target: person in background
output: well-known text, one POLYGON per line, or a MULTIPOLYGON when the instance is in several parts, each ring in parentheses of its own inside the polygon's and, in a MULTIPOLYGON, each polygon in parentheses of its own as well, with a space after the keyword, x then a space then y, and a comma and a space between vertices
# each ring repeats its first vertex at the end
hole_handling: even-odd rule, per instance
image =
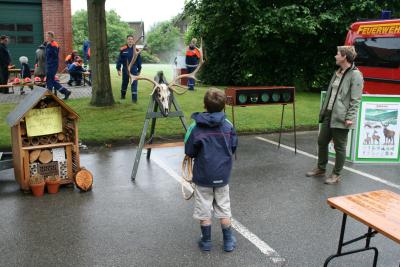
MULTIPOLYGON (((21 70, 20 75, 22 79, 26 82, 32 83, 31 82, 31 72, 30 68, 28 64, 28 59, 26 56, 21 56, 19 59, 20 64, 21 62, 21 70), (25 79, 30 78, 27 80, 25 79)), ((21 95, 25 94, 24 87, 24 85, 23 84, 20 88, 20 93, 21 95)), ((33 89, 33 87, 34 86, 30 85, 30 89, 33 89)))
MULTIPOLYGON (((80 58, 78 58, 77 61, 71 64, 68 69, 70 76, 70 80, 68 81, 68 85, 71 86, 74 81, 76 86, 80 86, 82 82, 83 76, 84 73, 88 71, 83 67, 83 60, 80 58)), ((90 81, 87 81, 89 85, 91 85, 90 81)))
POLYGON ((83 61, 85 66, 87 65, 89 60, 90 60, 90 42, 89 40, 85 40, 83 44, 83 61))
POLYGON ((357 68, 354 64, 354 60, 357 54, 353 46, 338 46, 335 58, 336 64, 338 68, 333 74, 326 93, 326 97, 321 107, 319 118, 321 124, 318 139, 318 158, 317 167, 305 174, 309 177, 325 177, 326 169, 326 165, 328 162, 328 147, 331 140, 333 140, 335 152, 335 164, 331 175, 325 179, 325 184, 337 184, 341 179, 341 172, 344 166, 346 155, 346 147, 349 130, 355 127, 364 84, 362 73, 357 68))
POLYGON ((34 76, 37 77, 41 78, 42 81, 46 75, 46 59, 45 54, 46 56, 45 50, 47 43, 45 42, 39 46, 35 52, 36 57, 35 58, 35 65, 34 76))
POLYGON ((47 89, 51 91, 54 89, 58 91, 62 94, 64 94, 64 100, 68 99, 71 93, 71 92, 64 87, 57 81, 55 81, 55 76, 57 72, 59 64, 59 47, 58 43, 54 39, 54 32, 49 31, 47 34, 47 43, 45 51, 46 51, 46 81, 47 89))
MULTIPOLYGON (((125 99, 127 88, 129 81, 130 77, 129 73, 136 76, 139 76, 141 71, 142 65, 142 61, 140 53, 140 50, 136 49, 135 41, 133 35, 127 35, 127 44, 120 48, 120 51, 116 66, 119 76, 123 75, 122 76, 121 95, 121 99, 125 99), (128 67, 135 55, 138 55, 135 61, 132 65, 130 70, 128 70, 128 67), (121 65, 122 67, 122 73, 121 70, 121 65)), ((137 89, 138 85, 138 81, 136 80, 131 83, 132 98, 132 102, 136 103, 138 99, 138 93, 137 89)))
MULTIPOLYGON (((0 85, 6 85, 8 84, 9 74, 9 66, 11 63, 11 57, 8 49, 7 46, 9 42, 9 37, 1 34, 0 39, 0 85)), ((0 88, 0 92, 6 94, 10 93, 9 92, 8 87, 4 88, 0 88)))
POLYGON ((65 63, 67 68, 74 62, 75 62, 78 56, 78 54, 77 50, 74 50, 70 53, 72 54, 67 55, 65 59, 65 63))
MULTIPOLYGON (((196 47, 197 39, 193 38, 187 49, 186 54, 186 59, 185 57, 187 71, 188 73, 192 73, 196 68, 199 63, 199 60, 201 56, 199 49, 196 47)), ((194 89, 195 84, 195 80, 189 77, 188 82, 188 86, 189 90, 193 91, 194 89)))

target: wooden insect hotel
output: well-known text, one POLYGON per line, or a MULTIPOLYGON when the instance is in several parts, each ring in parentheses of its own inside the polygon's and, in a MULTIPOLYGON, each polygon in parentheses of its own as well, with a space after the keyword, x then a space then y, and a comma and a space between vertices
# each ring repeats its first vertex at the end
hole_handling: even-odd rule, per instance
POLYGON ((29 181, 30 177, 39 174, 45 177, 56 175, 61 177, 61 184, 73 184, 75 175, 80 169, 80 163, 78 139, 78 114, 74 111, 60 99, 44 88, 35 88, 31 94, 26 96, 12 112, 7 117, 7 122, 11 129, 13 164, 16 181, 20 184, 20 188, 24 191, 29 191, 29 181))

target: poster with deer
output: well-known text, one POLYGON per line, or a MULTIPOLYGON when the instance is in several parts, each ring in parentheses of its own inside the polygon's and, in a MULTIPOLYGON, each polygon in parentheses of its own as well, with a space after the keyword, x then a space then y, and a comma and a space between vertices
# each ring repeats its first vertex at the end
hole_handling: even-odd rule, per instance
POLYGON ((370 159, 376 161, 380 159, 383 161, 399 161, 400 115, 400 102, 384 102, 380 99, 376 97, 375 100, 381 100, 382 102, 370 101, 374 99, 363 101, 361 108, 358 133, 357 159, 370 159))

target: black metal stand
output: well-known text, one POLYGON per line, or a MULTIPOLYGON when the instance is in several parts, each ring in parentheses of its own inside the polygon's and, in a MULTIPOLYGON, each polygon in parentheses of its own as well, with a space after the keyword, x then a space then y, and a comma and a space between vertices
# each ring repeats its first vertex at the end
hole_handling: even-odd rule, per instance
MULTIPOLYGON (((294 142, 295 154, 297 154, 297 142, 296 127, 295 110, 295 102, 293 102, 293 124, 294 142)), ((283 122, 284 112, 286 104, 282 104, 281 120, 280 127, 279 138, 278 145, 278 149, 280 149, 281 141, 281 137, 283 125, 283 122)))
POLYGON ((334 258, 365 251, 372 250, 374 251, 374 254, 373 267, 376 267, 379 253, 377 248, 375 247, 370 247, 370 239, 375 236, 378 232, 369 227, 368 228, 368 232, 365 234, 361 236, 343 243, 346 224, 347 214, 344 213, 343 216, 341 230, 338 247, 337 254, 332 255, 327 258, 324 264, 324 267, 327 267, 330 261, 334 258), (366 243, 365 248, 355 250, 351 250, 346 252, 342 252, 342 248, 345 246, 361 240, 366 238, 366 243))
MULTIPOLYGON (((295 102, 292 103, 293 107, 293 124, 294 142, 295 154, 297 154, 297 142, 296 125, 295 106, 295 102)), ((283 121, 285 106, 288 104, 282 104, 281 120, 280 125, 279 138, 278 145, 278 149, 280 149, 281 141, 281 137, 283 126, 283 121)), ((235 118, 234 105, 231 105, 232 111, 232 121, 234 128, 235 126, 235 118)))
MULTIPOLYGON (((152 123, 151 122, 151 127, 149 140, 146 144, 152 144, 153 142, 155 130, 156 122, 157 118, 165 118, 160 111, 157 111, 159 106, 157 102, 154 99, 151 95, 146 115, 143 129, 141 135, 140 141, 137 150, 131 177, 132 180, 135 180, 139 164, 140 159, 145 142, 148 127, 151 119, 152 123)), ((184 128, 187 132, 187 126, 184 114, 181 109, 175 98, 174 94, 172 94, 172 98, 171 102, 174 107, 176 111, 168 113, 168 117, 179 117, 184 128)), ((151 148, 148 148, 146 157, 149 161, 151 154, 151 148)))

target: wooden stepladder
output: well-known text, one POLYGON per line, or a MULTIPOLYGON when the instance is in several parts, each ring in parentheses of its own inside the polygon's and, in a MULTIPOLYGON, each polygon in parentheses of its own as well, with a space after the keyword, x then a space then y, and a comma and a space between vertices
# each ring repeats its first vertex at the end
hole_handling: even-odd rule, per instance
MULTIPOLYGON (((188 128, 184 115, 173 93, 171 93, 171 103, 174 107, 176 111, 170 112, 169 111, 168 116, 164 116, 159 110, 159 105, 154 96, 150 96, 150 100, 147 111, 145 119, 144 126, 142 131, 140 141, 137 150, 131 177, 132 180, 135 180, 143 148, 144 148, 145 144, 151 145, 153 142, 156 124, 156 120, 159 118, 175 117, 179 117, 180 120, 186 132, 188 128), (150 135, 148 140, 146 143, 145 140, 150 121, 151 119, 151 124, 150 135)), ((151 154, 151 146, 148 146, 147 151, 147 155, 146 157, 149 161, 151 154)))

